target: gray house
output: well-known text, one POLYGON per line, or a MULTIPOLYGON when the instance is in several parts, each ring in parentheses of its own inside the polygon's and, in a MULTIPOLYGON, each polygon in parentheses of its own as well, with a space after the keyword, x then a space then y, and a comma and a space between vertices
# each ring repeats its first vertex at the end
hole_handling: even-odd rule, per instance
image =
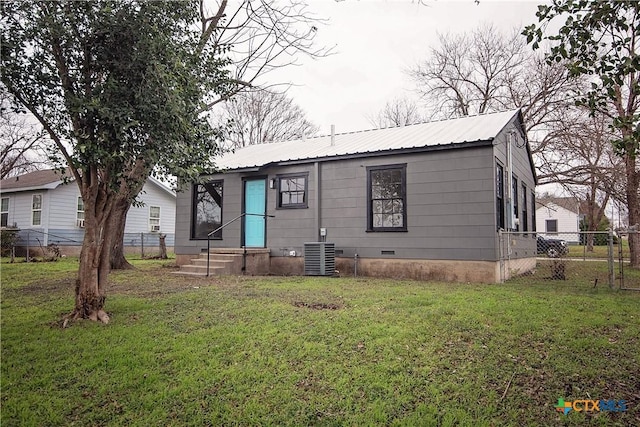
POLYGON ((243 253, 242 268, 249 274, 303 274, 305 270, 305 243, 326 241, 334 244, 336 268, 342 276, 352 274, 356 268, 359 275, 473 282, 497 282, 501 271, 512 271, 508 263, 516 260, 520 272, 535 267, 536 244, 532 233, 535 213, 534 193, 536 178, 521 113, 517 110, 400 127, 332 135, 285 142, 248 146, 215 160, 220 172, 178 194, 175 250, 178 264, 201 272, 208 245, 216 252, 231 256, 235 253, 243 253), (501 255, 499 229, 522 232, 510 240, 509 259, 501 255))
MULTIPOLYGON (((70 254, 79 253, 84 234, 84 206, 78 186, 74 181, 64 182, 61 175, 53 170, 41 170, 0 181, 0 226, 20 229, 18 245, 35 248, 52 244, 59 246, 62 252, 70 254)), ((166 245, 173 246, 174 237, 176 196, 174 192, 154 178, 148 178, 139 197, 141 203, 131 207, 126 218, 124 248, 139 247, 143 244, 152 247, 158 245, 158 233, 167 234, 166 245)))

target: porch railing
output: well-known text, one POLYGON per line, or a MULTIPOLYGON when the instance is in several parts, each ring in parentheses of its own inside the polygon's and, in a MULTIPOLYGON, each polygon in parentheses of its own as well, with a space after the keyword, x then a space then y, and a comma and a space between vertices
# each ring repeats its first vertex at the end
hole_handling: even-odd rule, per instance
MULTIPOLYGON (((207 234, 207 265, 206 276, 209 277, 210 273, 210 251, 211 247, 210 244, 211 238, 214 234, 223 229, 229 225, 242 218, 246 216, 258 216, 266 218, 269 217, 274 219, 275 215, 262 214, 246 213, 242 213, 236 217, 217 228, 207 234)), ((244 257, 246 257, 246 246, 243 246, 244 250, 243 256, 243 265, 245 261, 244 257)))

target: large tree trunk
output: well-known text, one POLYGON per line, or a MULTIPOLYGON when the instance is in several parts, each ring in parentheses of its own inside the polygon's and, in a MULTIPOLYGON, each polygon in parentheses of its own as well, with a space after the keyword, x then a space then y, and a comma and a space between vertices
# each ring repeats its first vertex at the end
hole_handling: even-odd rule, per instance
POLYGON ((129 263, 124 254, 124 233, 127 214, 131 205, 127 199, 118 196, 110 221, 111 221, 110 227, 114 234, 113 237, 113 243, 110 250, 110 263, 111 269, 117 270, 124 269, 134 269, 133 265, 129 263))
MULTIPOLYGON (((636 160, 635 151, 628 148, 625 156, 626 176, 627 179, 626 192, 629 226, 633 227, 640 224, 640 198, 638 194, 638 190, 640 182, 640 174, 636 169, 636 160)), ((629 239, 630 255, 631 267, 640 268, 640 234, 637 232, 629 232, 629 239)))
POLYGON ((112 242, 113 233, 109 228, 108 211, 103 214, 107 215, 107 220, 101 221, 97 220, 95 215, 85 210, 85 233, 80 258, 80 262, 75 291, 75 310, 67 316, 63 325, 65 326, 69 319, 87 319, 109 323, 109 317, 104 310, 104 306, 106 298, 106 290, 110 268, 110 253, 108 249, 112 242))

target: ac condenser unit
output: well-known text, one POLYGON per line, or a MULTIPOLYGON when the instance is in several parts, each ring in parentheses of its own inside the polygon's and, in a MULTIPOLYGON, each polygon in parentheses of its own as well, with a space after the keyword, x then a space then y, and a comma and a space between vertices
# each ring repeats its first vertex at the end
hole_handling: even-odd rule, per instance
POLYGON ((326 242, 308 242, 304 244, 304 271, 305 275, 314 276, 333 276, 335 273, 335 244, 326 242))

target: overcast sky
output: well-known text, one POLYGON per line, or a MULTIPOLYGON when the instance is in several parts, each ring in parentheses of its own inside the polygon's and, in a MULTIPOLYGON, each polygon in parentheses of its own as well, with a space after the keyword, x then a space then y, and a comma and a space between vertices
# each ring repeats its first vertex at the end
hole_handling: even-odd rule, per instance
POLYGON ((331 124, 335 124, 337 133, 369 129, 373 127, 367 117, 376 114, 391 98, 409 96, 414 86, 404 71, 426 57, 429 48, 437 44, 437 33, 452 33, 470 31, 483 23, 491 23, 506 30, 536 22, 535 13, 540 2, 526 1, 495 1, 481 0, 478 5, 472 0, 457 1, 427 0, 425 5, 413 0, 347 0, 338 2, 331 0, 308 0, 310 10, 328 19, 327 25, 319 26, 318 41, 321 45, 335 46, 335 55, 315 60, 302 59, 303 66, 287 68, 269 76, 270 81, 289 81, 296 86, 290 88, 288 93, 306 112, 309 119, 320 127, 320 134, 329 134, 331 124))

